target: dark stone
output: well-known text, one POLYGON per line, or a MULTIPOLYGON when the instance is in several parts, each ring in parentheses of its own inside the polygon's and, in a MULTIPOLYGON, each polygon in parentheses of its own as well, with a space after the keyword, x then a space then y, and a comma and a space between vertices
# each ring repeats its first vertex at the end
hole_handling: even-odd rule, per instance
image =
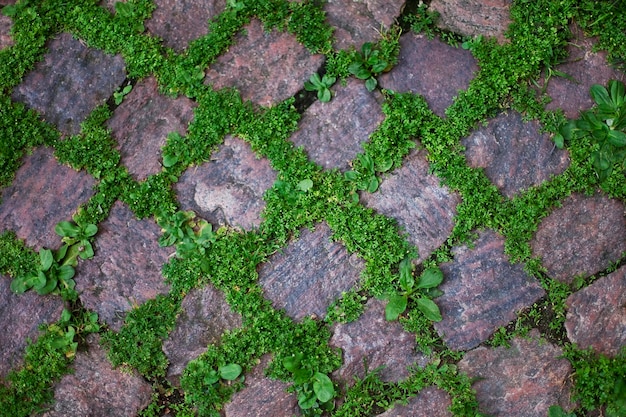
POLYGON ((599 279, 587 287, 571 295, 565 302, 568 309, 565 326, 569 339, 583 349, 591 347, 597 352, 610 356, 616 356, 626 345, 626 265, 605 277, 599 279))
POLYGON ((265 32, 262 23, 254 18, 249 25, 245 26, 243 32, 236 35, 233 46, 212 64, 206 74, 205 83, 210 84, 216 89, 231 87, 237 88, 241 94, 242 98, 262 106, 270 106, 293 96, 303 87, 304 83, 323 64, 324 56, 320 54, 311 55, 304 46, 298 43, 294 35, 284 32, 279 32, 275 29, 270 32, 265 32))
POLYGON ((541 257, 543 266, 547 269, 550 276, 562 282, 571 283, 576 276, 590 276, 608 267, 612 262, 616 262, 626 250, 626 220, 624 216, 624 204, 616 199, 611 199, 599 192, 589 198, 576 193, 562 202, 562 207, 556 209, 539 224, 537 232, 531 243, 533 256, 541 257))
POLYGON ((149 219, 137 220, 131 210, 124 204, 116 202, 111 210, 109 217, 99 225, 99 231, 94 244, 95 257, 90 260, 80 262, 77 268, 76 288, 85 307, 98 312, 100 319, 117 331, 121 326, 126 312, 148 300, 168 292, 169 286, 164 283, 161 274, 161 267, 166 262, 172 249, 158 247, 157 238, 160 234, 160 227, 149 219))
POLYGON ((439 287, 445 294, 435 300, 441 311, 443 320, 435 324, 435 328, 449 347, 454 350, 468 350, 474 348, 487 339, 499 327, 504 326, 516 318, 517 312, 530 305, 546 294, 536 279, 527 275, 521 264, 510 264, 504 252, 504 238, 492 231, 488 230, 480 233, 473 249, 464 246, 453 248, 454 261, 440 265, 446 279, 439 287))
POLYGON ((459 90, 466 89, 478 68, 477 64, 470 51, 452 47, 437 39, 430 40, 425 36, 408 33, 400 37, 400 52, 397 66, 387 73, 381 75, 378 80, 382 88, 399 92, 411 92, 423 96, 435 114, 443 117, 446 109, 451 105, 459 90))
POLYGON ((383 97, 378 91, 370 92, 366 89, 362 81, 350 78, 344 88, 337 83, 332 89, 334 97, 330 102, 326 103, 316 101, 306 110, 299 124, 300 129, 292 135, 291 139, 296 146, 303 146, 312 160, 326 169, 337 168, 343 171, 350 169, 349 162, 353 160, 357 154, 363 152, 361 145, 369 139, 369 137, 384 119, 381 109, 383 97))
POLYGON ((59 165, 53 155, 52 149, 45 147, 41 147, 34 150, 32 154, 24 157, 22 166, 18 170, 12 185, 2 190, 0 209, 0 231, 13 230, 20 239, 24 239, 27 245, 37 250, 44 248, 58 249, 61 245, 61 238, 53 231, 58 222, 71 219, 72 214, 81 204, 86 203, 93 194, 95 179, 83 172, 77 172, 67 166, 59 165))
POLYGON ((299 238, 291 243, 281 252, 274 255, 259 268, 259 284, 263 287, 266 297, 272 300, 275 308, 284 309, 289 316, 296 320, 309 316, 323 317, 332 301, 340 297, 341 293, 348 290, 358 282, 365 263, 355 255, 350 255, 341 244, 331 241, 331 230, 324 222, 316 226, 314 231, 303 230, 299 238))
POLYGON ((518 112, 513 111, 508 113, 504 113, 489 121, 488 125, 477 130, 462 142, 466 149, 466 157, 470 166, 476 168, 485 168, 486 175, 505 195, 510 198, 527 188, 538 185, 554 176, 563 172, 569 164, 569 160, 567 151, 556 149, 548 134, 541 134, 539 123, 535 121, 523 122, 522 117, 518 112))
POLYGON ((261 221, 260 215, 265 205, 263 198, 265 191, 271 187, 276 179, 276 174, 271 167, 268 161, 264 159, 258 159, 247 143, 240 139, 228 136, 217 153, 213 154, 210 161, 198 167, 190 167, 185 171, 176 185, 175 189, 183 210, 192 210, 212 223, 219 225, 228 225, 248 230, 254 229, 260 225, 261 221))
POLYGON ((104 104, 125 79, 125 65, 121 56, 108 55, 101 51, 87 47, 67 33, 63 33, 49 42, 48 51, 41 62, 37 63, 34 70, 26 75, 22 82, 14 90, 12 98, 41 113, 46 121, 53 124, 64 134, 71 135, 80 133, 80 125, 96 106, 104 104))
POLYGON ((379 415, 378 417, 405 417, 409 416, 414 417, 452 417, 453 415, 448 409, 452 404, 450 396, 447 392, 441 389, 432 386, 423 389, 415 397, 411 398, 407 405, 397 405, 391 409, 379 415))
POLYGON ((500 347, 493 349, 481 347, 467 353, 458 365, 460 370, 468 374, 474 380, 473 387, 476 392, 480 411, 492 416, 523 417, 547 417, 549 406, 558 405, 569 411, 574 407, 571 401, 572 391, 572 370, 569 361, 562 357, 563 353, 562 349, 538 338, 538 332, 534 330, 529 339, 513 338, 510 348, 500 347))
POLYGON ((12 28, 12 21, 10 17, 0 14, 0 50, 13 46, 14 42, 10 33, 12 28))
POLYGON ((419 252, 419 261, 423 261, 436 249, 445 242, 454 227, 453 218, 456 212, 456 207, 460 202, 459 196, 440 185, 440 181, 436 176, 429 174, 429 165, 426 159, 426 150, 412 151, 404 162, 402 167, 385 176, 377 192, 370 194, 365 192, 361 194, 361 201, 366 205, 387 216, 395 218, 408 234, 409 242, 416 246, 419 252))

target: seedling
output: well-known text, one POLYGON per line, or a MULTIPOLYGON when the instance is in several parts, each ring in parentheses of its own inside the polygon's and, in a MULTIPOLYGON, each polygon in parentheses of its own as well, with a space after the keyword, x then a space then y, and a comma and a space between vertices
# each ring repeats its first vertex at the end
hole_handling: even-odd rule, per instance
POLYGON ((320 79, 319 75, 315 73, 308 79, 310 80, 305 82, 304 86, 307 91, 317 91, 317 95, 318 99, 322 102, 328 102, 332 99, 332 94, 330 88, 336 81, 336 77, 325 75, 320 79))
POLYGON ((133 87, 130 84, 126 86, 120 91, 118 91, 114 92, 114 100, 115 104, 119 106, 123 101, 125 96, 129 94, 132 90, 133 87))
POLYGON ((75 266, 77 265, 77 257, 84 259, 89 259, 93 257, 94 253, 92 245, 89 239, 96 235, 98 230, 97 226, 93 224, 89 224, 75 223, 67 221, 62 221, 55 226, 55 232, 62 237, 62 241, 65 245, 61 247, 60 251, 64 260, 64 264, 75 266))
POLYGON ((349 72, 354 75, 359 79, 365 80, 365 84, 368 91, 373 91, 376 87, 378 83, 376 77, 380 73, 390 70, 391 66, 389 62, 382 57, 381 51, 370 42, 367 42, 362 45, 361 52, 356 54, 356 60, 348 68, 349 72))
POLYGON ((334 398, 336 394, 333 384, 329 377, 323 373, 314 371, 310 367, 302 366, 303 353, 298 353, 283 359, 283 367, 293 374, 294 382, 293 388, 297 394, 298 404, 305 416, 320 416, 325 411, 331 411, 334 407, 334 398))
POLYGON ((179 257, 184 257, 188 254, 196 252, 203 254, 210 245, 216 241, 216 236, 213 232, 212 225, 205 220, 201 219, 197 219, 194 211, 179 211, 173 214, 160 213, 156 218, 157 222, 162 228, 163 235, 159 237, 158 242, 160 246, 176 246, 176 252, 179 257))
POLYGON ((376 171, 381 172, 387 172, 392 167, 393 163, 392 161, 384 161, 380 166, 375 166, 373 159, 369 155, 363 154, 359 154, 357 161, 357 165, 354 170, 345 172, 344 177, 346 180, 354 182, 358 190, 366 190, 371 193, 375 192, 381 183, 376 175, 376 171))

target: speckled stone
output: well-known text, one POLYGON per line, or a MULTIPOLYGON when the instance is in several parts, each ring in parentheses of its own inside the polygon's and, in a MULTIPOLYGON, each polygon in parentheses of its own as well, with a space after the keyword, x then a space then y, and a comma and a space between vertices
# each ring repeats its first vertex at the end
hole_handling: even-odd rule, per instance
POLYGON ((136 180, 144 180, 150 175, 161 172, 161 149, 166 143, 166 138, 169 133, 176 132, 182 135, 186 134, 188 125, 193 118, 193 110, 197 104, 186 97, 172 99, 159 94, 156 80, 152 76, 138 83, 114 112, 112 117, 106 123, 119 145, 122 161, 136 180))
POLYGON ((210 161, 198 167, 190 167, 184 172, 175 188, 181 207, 185 210, 192 210, 215 225, 228 225, 246 230, 251 230, 258 227, 261 222, 260 214, 265 206, 263 198, 265 191, 271 187, 276 179, 276 174, 266 159, 258 159, 248 144, 242 140, 234 137, 228 136, 217 153, 213 154, 210 161))
POLYGON ((408 234, 409 242, 416 246, 419 252, 419 261, 426 259, 432 252, 445 242, 454 227, 453 218, 456 212, 456 207, 460 202, 460 197, 440 184, 439 180, 436 176, 429 174, 429 165, 426 159, 426 151, 420 150, 411 152, 404 162, 402 167, 385 176, 377 192, 372 194, 366 193, 361 193, 361 202, 384 215, 395 218, 408 234))
POLYGON ((626 265, 616 271, 596 281, 589 286, 573 294, 566 300, 567 312, 567 317, 565 325, 569 339, 583 349, 591 347, 597 352, 610 356, 616 356, 622 348, 626 346, 626 265))
POLYGON ((34 70, 27 74, 20 84, 14 89, 12 98, 41 113, 46 121, 53 124, 65 135, 79 134, 80 125, 96 106, 104 104, 125 79, 125 65, 121 56, 108 55, 101 51, 87 47, 67 33, 62 33, 48 43, 48 51, 41 62, 36 63, 34 70))
POLYGON ((281 252, 274 255, 259 268, 259 283, 262 287, 267 298, 271 300, 277 309, 284 309, 289 316, 296 320, 313 315, 321 318, 326 315, 326 311, 331 302, 340 297, 341 293, 348 290, 357 283, 365 263, 355 255, 350 255, 341 244, 330 240, 332 230, 324 223, 319 223, 313 232, 305 228, 298 239, 292 242, 281 252))
MULTIPOLYGON (((14 43, 13 39, 10 33, 12 28, 12 21, 10 17, 0 14, 0 50, 7 48, 13 45, 14 43)), ((6 4, 2 3, 1 2, 0 8, 6 4)))
POLYGON ((622 253, 626 251, 626 223, 624 203, 618 200, 609 198, 600 192, 590 197, 575 194, 564 200, 561 207, 556 209, 540 223, 531 244, 533 256, 540 257, 550 276, 562 282, 571 283, 576 276, 589 276, 605 269, 612 263, 620 259, 622 253))
POLYGON ((378 417, 405 417, 409 416, 414 417, 452 417, 453 415, 448 409, 452 404, 450 396, 447 392, 441 389, 432 386, 423 389, 415 397, 411 398, 407 405, 397 405, 391 409, 379 415, 378 417))
POLYGON ((109 217, 99 225, 99 231, 94 244, 95 257, 79 263, 76 276, 76 288, 85 307, 98 312, 100 319, 117 331, 123 323, 125 312, 160 294, 166 294, 169 288, 161 275, 161 267, 166 262, 172 249, 159 247, 157 240, 160 235, 160 227, 150 219, 137 220, 131 210, 124 203, 116 202, 112 208, 109 217))
POLYGON ((426 36, 408 33, 400 37, 400 51, 398 61, 398 65, 389 72, 381 75, 378 79, 380 87, 398 92, 412 92, 423 96, 434 113, 443 117, 446 109, 451 105, 459 90, 466 89, 478 68, 477 64, 470 51, 452 47, 437 39, 429 40, 426 36))
POLYGON ((37 250, 44 247, 54 249, 61 247, 61 237, 54 232, 54 228, 57 223, 64 220, 71 220, 71 216, 81 204, 86 203, 93 194, 95 180, 84 172, 78 172, 66 166, 59 164, 54 157, 52 149, 45 147, 41 147, 34 150, 32 154, 24 157, 22 166, 17 170, 16 175, 11 185, 2 190, 0 206, 0 231, 13 230, 19 238, 24 240, 27 245, 37 250))
POLYGON ((569 162, 568 152, 555 147, 548 134, 541 134, 539 123, 535 121, 524 122, 518 112, 512 111, 508 113, 503 113, 489 121, 488 125, 477 130, 461 142, 466 148, 466 155, 469 166, 476 168, 484 168, 487 176, 501 191, 504 195, 510 198, 532 186, 536 186, 567 169, 569 162))
POLYGON ((253 19, 242 32, 236 35, 233 45, 228 52, 220 56, 210 67, 206 74, 205 83, 210 84, 216 89, 221 89, 227 87, 234 87, 238 89, 243 99, 264 106, 275 104, 292 96, 302 89, 305 81, 320 68, 324 61, 324 56, 320 54, 311 55, 304 46, 298 43, 294 35, 284 32, 279 32, 275 29, 270 32, 265 32, 262 23, 257 19, 253 19))
POLYGON ((572 410, 572 369, 568 360, 561 357, 563 353, 562 349, 538 338, 538 332, 532 331, 530 339, 513 338, 510 348, 500 347, 493 349, 481 347, 467 353, 458 365, 460 370, 468 374, 470 378, 476 379, 472 386, 476 392, 480 411, 495 417, 546 417, 550 406, 559 405, 566 410, 572 410))
POLYGON ((363 152, 362 145, 376 129, 384 119, 381 107, 384 100, 381 93, 377 91, 369 92, 364 86, 362 81, 351 78, 344 87, 337 83, 332 89, 333 97, 331 101, 327 103, 316 101, 305 111, 299 124, 299 129, 289 138, 297 146, 302 146, 312 160, 326 169, 337 168, 343 171, 350 169, 350 162, 355 158, 357 154, 363 152))
POLYGON ((504 238, 492 231, 488 230, 480 233, 473 249, 463 246, 453 248, 454 261, 440 265, 446 279, 439 287, 445 294, 435 300, 441 311, 443 320, 435 324, 436 330, 452 350, 468 350, 474 348, 487 339, 499 327, 504 326, 516 318, 516 313, 544 296, 545 292, 536 279, 526 274, 521 264, 510 264, 504 252, 504 238))

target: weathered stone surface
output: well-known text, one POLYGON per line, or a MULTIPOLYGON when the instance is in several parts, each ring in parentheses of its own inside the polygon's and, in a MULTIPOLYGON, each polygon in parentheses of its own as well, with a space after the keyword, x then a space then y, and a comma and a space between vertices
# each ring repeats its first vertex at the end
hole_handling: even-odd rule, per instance
MULTIPOLYGON (((10 33, 12 26, 12 21, 10 17, 0 14, 0 50, 4 49, 13 45, 14 43, 10 33)), ((0 4, 1 8, 4 4, 0 4)))
POLYGON ((12 292, 10 288, 12 278, 0 275, 0 379, 5 377, 11 369, 15 368, 21 364, 25 348, 29 339, 34 342, 39 334, 39 324, 59 321, 64 305, 61 297, 52 295, 40 296, 34 290, 19 295, 12 292))
POLYGON ((419 253, 419 261, 426 259, 435 249, 445 242, 454 227, 453 218, 456 212, 456 207, 460 202, 459 195, 449 192, 447 188, 441 186, 437 177, 428 173, 429 167, 424 150, 411 152, 404 162, 402 167, 394 171, 383 180, 378 191, 372 194, 366 193, 361 193, 361 201, 366 205, 373 208, 382 214, 395 218, 409 235, 409 242, 417 246, 419 253))
POLYGON ((181 53, 188 46, 189 42, 208 33, 208 21, 225 10, 226 4, 226 0, 181 0, 176 1, 166 0, 155 0, 156 9, 154 11, 151 18, 144 23, 150 33, 160 36, 164 41, 164 45, 181 53))
POLYGON ((370 92, 364 87, 363 82, 355 79, 349 79, 345 87, 340 86, 338 82, 332 89, 334 97, 329 103, 315 102, 306 110, 299 124, 299 129, 290 137, 296 146, 303 146, 311 159, 318 164, 327 169, 338 168, 342 171, 350 168, 349 162, 353 160, 357 154, 363 151, 361 146, 384 119, 381 107, 383 100, 382 94, 378 91, 370 92))
POLYGON ((370 371, 382 366, 385 367, 377 374, 385 381, 399 381, 409 376, 408 368, 415 365, 425 366, 428 360, 426 357, 414 351, 415 336, 405 331, 399 322, 388 322, 385 318, 385 302, 375 299, 370 299, 365 306, 365 311, 357 321, 336 325, 330 342, 332 346, 341 348, 343 352, 343 366, 332 374, 344 384, 352 385, 355 377, 364 378, 367 371, 364 366, 365 360, 370 371))
POLYGON ((221 89, 227 87, 234 87, 239 90, 243 99, 264 106, 275 104, 296 94, 303 86, 305 81, 309 79, 310 75, 318 70, 325 60, 323 55, 311 55, 304 46, 298 43, 294 35, 284 32, 279 32, 275 29, 268 33, 264 31, 262 23, 254 18, 249 25, 245 26, 243 32, 237 35, 233 45, 228 52, 222 55, 210 67, 206 74, 205 83, 210 84, 216 89, 221 89))
POLYGON ((410 92, 422 95, 435 113, 443 118, 446 108, 451 105, 459 90, 466 89, 478 68, 475 60, 470 51, 452 47, 437 39, 429 40, 426 36, 408 33, 400 37, 400 52, 398 60, 398 65, 389 72, 381 75, 378 80, 382 88, 402 92, 410 92))
POLYGON ((440 16, 438 23, 439 27, 467 36, 475 36, 480 35, 497 38, 500 43, 505 41, 504 34, 510 23, 509 10, 513 0, 491 0, 485 1, 463 0, 433 0, 430 4, 430 10, 438 12, 440 16))
POLYGON ((543 266, 547 269, 550 276, 562 282, 571 283, 577 275, 589 276, 606 268, 612 263, 620 259, 621 255, 626 249, 626 220, 624 216, 624 205, 620 200, 611 199, 599 192, 589 198, 577 193, 569 197, 563 202, 562 207, 556 209, 540 223, 535 236, 531 242, 533 256, 541 257, 543 266))
POLYGON ((276 179, 276 174, 266 159, 258 159, 248 144, 240 139, 228 136, 217 153, 213 154, 210 161, 198 167, 190 167, 183 174, 175 187, 181 206, 184 210, 193 210, 202 217, 217 225, 228 225, 246 230, 250 230, 259 226, 261 222, 260 214, 265 206, 263 195, 273 184, 276 179))
POLYGON ((150 219, 138 220, 126 205, 116 201, 108 218, 99 225, 99 231, 94 244, 95 255, 91 260, 80 262, 77 268, 76 288, 85 307, 98 312, 100 319, 108 324, 116 331, 121 327, 126 311, 158 295, 167 293, 169 286, 164 283, 160 272, 162 266, 167 260, 171 249, 158 247, 157 238, 160 234, 160 227, 150 219))
POLYGON ((568 410, 572 409, 571 396, 572 383, 571 376, 572 370, 568 360, 561 357, 563 353, 562 349, 538 338, 538 332, 532 331, 530 339, 513 338, 510 348, 500 347, 493 349, 481 347, 467 353, 459 363, 459 369, 473 378, 477 378, 473 385, 476 392, 480 411, 496 417, 546 417, 550 405, 559 405, 568 410))
POLYGON ((51 411, 42 414, 43 417, 99 417, 119 416, 135 417, 137 413, 148 405, 151 399, 152 388, 136 371, 130 372, 125 370, 113 369, 106 356, 106 352, 99 346, 99 336, 91 334, 88 338, 88 351, 78 353, 73 363, 74 373, 64 376, 55 387, 55 402, 51 411))
POLYGON ((125 65, 121 56, 108 55, 101 51, 87 47, 67 33, 63 33, 49 42, 48 50, 42 62, 37 63, 34 70, 26 75, 22 82, 14 90, 12 98, 23 103, 41 113, 45 120, 53 124, 63 133, 68 135, 80 133, 80 124, 97 105, 104 104, 125 79, 125 65))
POLYGON ((350 255, 340 243, 330 241, 331 231, 325 222, 316 226, 314 231, 303 230, 298 240, 292 242, 281 252, 274 255, 259 268, 259 284, 263 287, 266 297, 273 301, 275 308, 284 309, 289 316, 296 320, 312 315, 323 318, 330 303, 358 282, 364 263, 354 255, 350 255))
POLYGON ((182 301, 182 310, 177 318, 175 327, 163 344, 163 350, 170 362, 167 374, 169 379, 177 385, 179 377, 189 361, 197 357, 206 350, 208 345, 217 343, 224 331, 241 326, 242 322, 240 315, 232 312, 222 293, 210 285, 203 288, 190 291, 182 301))
POLYGON ((480 233, 473 249, 464 246, 453 248, 454 261, 440 265, 446 279, 439 287, 445 294, 435 300, 440 308, 444 320, 434 324, 435 328, 452 350, 468 350, 477 346, 488 338, 498 327, 503 326, 516 318, 516 313, 541 298, 545 293, 536 279, 527 275, 520 264, 510 264, 504 252, 504 238, 489 230, 480 233))
POLYGON ((409 416, 414 417, 452 417, 453 415, 448 409, 451 405, 451 399, 449 394, 444 390, 431 386, 420 391, 418 395, 411 399, 407 405, 397 405, 391 409, 379 415, 378 417, 405 417, 409 416))
POLYGON ((610 356, 617 355, 626 344, 626 265, 607 276, 599 279, 589 286, 571 295, 565 302, 568 309, 565 326, 569 339, 583 349, 591 347, 597 352, 610 356))
POLYGON ((474 132, 462 142, 466 149, 466 155, 469 166, 477 168, 485 168, 486 175, 502 192, 506 196, 511 198, 525 189, 538 185, 554 176, 563 172, 569 164, 569 160, 567 151, 556 149, 548 134, 540 134, 540 125, 537 121, 523 122, 522 117, 518 112, 513 111, 508 113, 504 113, 491 120, 486 127, 482 127, 474 132))
POLYGON ((52 149, 45 147, 41 147, 34 150, 32 154, 24 157, 23 164, 17 171, 12 185, 2 190, 0 206, 0 231, 13 230, 19 238, 25 240, 26 244, 36 250, 43 248, 57 249, 61 244, 61 237, 54 232, 54 228, 57 223, 64 220, 71 220, 71 216, 80 204, 86 203, 93 194, 95 180, 84 172, 77 172, 67 166, 59 165, 53 155, 52 149))
POLYGON ((140 181, 151 175, 161 171, 161 149, 165 144, 168 133, 177 132, 182 135, 186 134, 187 127, 193 117, 194 102, 185 97, 174 99, 168 98, 159 94, 156 80, 152 76, 138 83, 115 111, 111 119, 107 123, 119 145, 122 162, 136 179, 140 181))
POLYGON ((334 34, 335 40, 333 46, 337 49, 348 49, 351 45, 358 49, 366 42, 375 42, 379 40, 381 31, 389 29, 404 8, 405 0, 329 0, 324 6, 328 23, 335 28, 334 34))

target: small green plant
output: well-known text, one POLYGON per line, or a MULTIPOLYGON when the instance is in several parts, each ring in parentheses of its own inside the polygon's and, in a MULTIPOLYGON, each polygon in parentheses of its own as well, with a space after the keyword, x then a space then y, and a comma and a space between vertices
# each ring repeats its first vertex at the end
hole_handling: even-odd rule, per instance
POLYGON ((128 22, 131 26, 132 30, 138 33, 144 32, 145 28, 143 22, 137 18, 136 14, 137 12, 137 5, 131 2, 125 2, 117 1, 114 6, 116 12, 116 16, 121 19, 128 22))
POLYGON ((305 416, 321 416, 324 411, 331 411, 334 407, 334 398, 336 394, 333 383, 328 376, 320 372, 315 371, 309 367, 303 366, 302 361, 304 356, 301 352, 283 359, 283 365, 288 371, 292 373, 294 381, 292 388, 296 393, 299 406, 305 416))
POLYGON ((115 104, 119 106, 123 101, 125 96, 129 94, 132 90, 133 86, 129 84, 129 85, 126 86, 121 90, 114 92, 114 100, 115 104))
POLYGON ((82 259, 89 259, 93 257, 94 253, 90 238, 94 237, 98 231, 97 225, 91 224, 77 223, 66 221, 62 221, 55 226, 55 232, 61 237, 64 244, 61 249, 64 258, 69 265, 76 266, 78 256, 82 259))
POLYGON ((378 188, 380 184, 380 181, 376 175, 376 172, 387 172, 393 165, 393 161, 386 161, 382 164, 376 167, 373 160, 368 154, 358 154, 357 165, 354 170, 348 171, 344 173, 344 178, 347 180, 355 183, 357 189, 362 190, 366 190, 371 193, 375 192, 378 188))
POLYGON ((572 412, 573 413, 568 413, 561 408, 561 407, 557 405, 554 405, 549 407, 548 413, 548 417, 576 417, 576 414, 572 412))
POLYGON ((219 384, 220 380, 229 381, 234 381, 240 376, 242 372, 242 368, 240 365, 231 363, 231 364, 224 365, 217 368, 217 370, 211 369, 208 373, 204 378, 204 383, 209 386, 219 384))
POLYGON ((189 362, 182 376, 181 383, 186 394, 186 400, 192 402, 198 409, 198 415, 219 416, 224 403, 232 396, 232 394, 242 387, 245 378, 242 374, 242 367, 234 363, 223 364, 216 367, 211 361, 207 361, 202 358, 198 358, 189 362))
POLYGON ((179 257, 184 257, 189 254, 198 252, 204 254, 207 248, 216 241, 216 236, 212 229, 212 225, 205 220, 196 218, 194 211, 178 211, 172 214, 160 213, 156 218, 157 222, 162 228, 163 235, 159 237, 158 242, 160 246, 176 246, 176 252, 179 257))
POLYGON ((328 102, 332 99, 332 94, 330 88, 336 81, 336 77, 325 74, 321 79, 318 73, 314 73, 309 80, 305 82, 304 86, 307 91, 317 91, 317 95, 318 99, 322 102, 328 102))
POLYGON ((372 42, 365 42, 361 48, 361 53, 357 52, 355 56, 355 60, 349 67, 349 72, 357 77, 358 79, 365 80, 365 84, 368 91, 373 91, 378 84, 376 76, 383 72, 390 70, 392 66, 390 62, 383 57, 380 49, 378 49, 372 42))

